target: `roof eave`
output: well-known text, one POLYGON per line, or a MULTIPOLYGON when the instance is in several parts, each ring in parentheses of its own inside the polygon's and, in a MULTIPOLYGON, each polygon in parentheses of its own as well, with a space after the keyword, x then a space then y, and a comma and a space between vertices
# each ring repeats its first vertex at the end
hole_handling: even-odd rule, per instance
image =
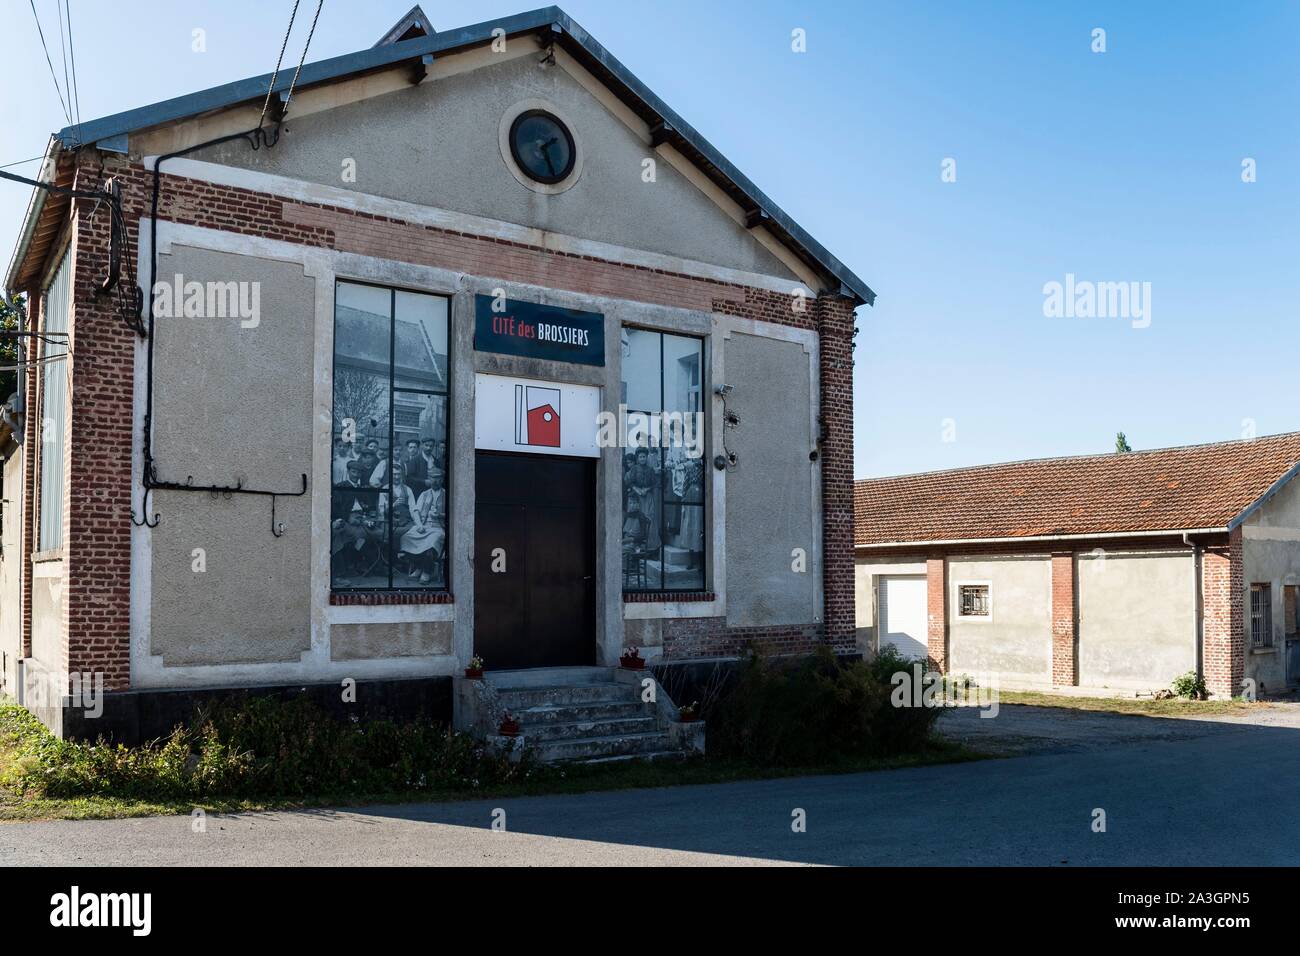
POLYGON ((797 243, 812 255, 820 267, 842 284, 841 292, 846 289, 858 304, 874 305, 876 295, 872 289, 802 228, 705 138, 661 100, 626 67, 559 8, 550 8, 556 11, 556 24, 637 97, 665 124, 697 150, 748 198, 756 208, 769 217, 797 243))
MULTIPOLYGON (((530 34, 549 28, 560 40, 603 69, 643 106, 643 112, 666 124, 680 141, 696 151, 757 210, 763 212, 776 227, 772 230, 779 240, 788 237, 794 248, 831 279, 834 292, 852 299, 855 305, 875 303, 875 291, 802 228, 704 138, 654 94, 639 79, 560 8, 553 6, 303 65, 298 83, 302 88, 355 74, 383 69, 430 54, 445 54, 491 41, 495 31, 503 31, 507 37, 530 34)), ((67 149, 100 142, 244 102, 259 102, 265 97, 273 74, 264 74, 62 129, 55 137, 67 149)), ((283 71, 272 87, 275 92, 287 90, 292 80, 292 71, 283 71)))
MULTIPOLYGON (((18 275, 29 250, 42 211, 49 195, 49 191, 38 187, 32 187, 32 191, 17 242, 11 256, 5 275, 4 289, 11 295, 21 291, 16 288, 18 275)), ((40 170, 34 178, 41 182, 52 182, 56 171, 58 158, 63 146, 57 137, 50 137, 40 170)))
POLYGON ((855 544, 855 551, 866 551, 877 549, 922 548, 944 546, 1029 543, 1110 539, 1136 539, 1166 537, 1196 534, 1224 534, 1231 529, 1226 526, 1194 528, 1174 528, 1145 531, 1113 532, 1099 531, 1073 534, 940 539, 924 539, 920 540, 855 544))
POLYGON ((1286 485, 1298 475, 1300 475, 1300 463, 1297 463, 1276 481, 1259 497, 1233 519, 1227 527, 1230 532, 1240 527, 1254 514, 1259 510, 1286 485))

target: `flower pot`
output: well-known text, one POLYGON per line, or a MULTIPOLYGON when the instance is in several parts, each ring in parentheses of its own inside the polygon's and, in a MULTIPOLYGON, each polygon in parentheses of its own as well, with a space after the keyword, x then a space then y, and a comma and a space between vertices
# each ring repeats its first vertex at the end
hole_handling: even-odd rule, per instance
POLYGON ((620 666, 626 669, 641 670, 645 668, 645 661, 640 658, 621 657, 620 660, 620 666))
POLYGON ((484 672, 482 668, 465 668, 465 677, 471 679, 482 679, 484 672))
POLYGON ((505 737, 518 737, 521 732, 521 726, 516 722, 502 722, 498 729, 499 735, 505 737))
POLYGON ((692 714, 679 713, 678 717, 678 721, 684 723, 694 722, 698 720, 698 715, 692 714))

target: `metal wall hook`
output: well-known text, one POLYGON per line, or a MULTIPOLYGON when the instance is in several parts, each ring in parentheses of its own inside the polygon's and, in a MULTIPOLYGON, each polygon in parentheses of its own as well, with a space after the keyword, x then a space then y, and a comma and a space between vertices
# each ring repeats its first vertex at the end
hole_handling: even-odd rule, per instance
POLYGON ((148 516, 148 501, 152 489, 146 488, 142 501, 141 511, 143 512, 143 516, 142 520, 137 520, 134 508, 132 508, 131 517, 132 524, 137 527, 144 527, 153 528, 157 527, 160 522, 161 518, 160 514, 155 513, 151 522, 148 516))
MULTIPOLYGON (((276 493, 270 495, 271 503, 271 531, 274 537, 279 538, 285 534, 285 525, 281 522, 277 522, 276 517, 276 502, 277 498, 285 495, 276 493)), ((306 495, 308 488, 308 477, 304 472, 301 476, 302 484, 301 492, 287 494, 288 497, 300 497, 306 495)))

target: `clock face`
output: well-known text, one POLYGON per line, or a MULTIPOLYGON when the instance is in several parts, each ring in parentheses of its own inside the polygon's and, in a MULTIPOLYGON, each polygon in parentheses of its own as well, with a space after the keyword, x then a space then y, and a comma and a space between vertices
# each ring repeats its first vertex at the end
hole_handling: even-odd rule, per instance
POLYGON ((540 110, 531 110, 521 114, 513 123, 510 134, 510 145, 513 158, 518 165, 530 178, 545 184, 555 184, 565 179, 573 170, 576 150, 571 133, 555 116, 540 110))

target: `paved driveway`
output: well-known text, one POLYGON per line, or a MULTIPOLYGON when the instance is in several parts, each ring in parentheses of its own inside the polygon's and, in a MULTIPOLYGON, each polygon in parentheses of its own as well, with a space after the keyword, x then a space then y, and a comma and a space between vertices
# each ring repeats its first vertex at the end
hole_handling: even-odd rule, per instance
POLYGON ((1231 733, 1235 728, 1248 727, 1291 729, 1300 737, 1300 703, 1285 700, 1258 707, 1243 715, 1202 718, 1158 718, 1074 709, 1002 704, 992 717, 981 717, 979 709, 972 707, 957 708, 945 714, 939 725, 945 736, 983 752, 1011 755, 1093 751, 1146 742, 1191 740, 1231 733))
MULTIPOLYGON (((209 817, 206 833, 193 833, 189 817, 0 825, 0 865, 417 865, 897 864, 1155 865, 1300 864, 1300 729, 1289 725, 1261 726, 1233 721, 1177 721, 1004 707, 1004 716, 984 724, 1001 726, 1000 734, 1036 738, 1038 753, 1006 759, 863 774, 509 800, 209 817), (488 829, 497 807, 505 810, 506 833, 488 829), (794 810, 806 811, 807 832, 791 832, 794 810), (1106 811, 1106 833, 1092 832, 1093 810, 1106 811), (1058 732, 1061 725, 1088 730, 1071 738, 1058 732)), ((991 734, 973 710, 944 716, 951 733, 991 734)))

